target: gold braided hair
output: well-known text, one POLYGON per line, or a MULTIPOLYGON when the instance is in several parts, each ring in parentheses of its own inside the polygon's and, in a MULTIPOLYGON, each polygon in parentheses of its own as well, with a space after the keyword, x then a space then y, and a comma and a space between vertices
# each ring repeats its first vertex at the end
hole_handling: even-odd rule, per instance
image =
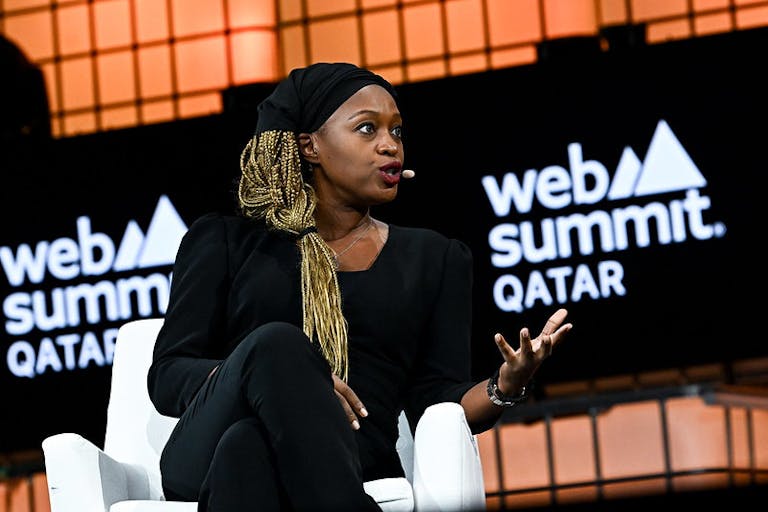
POLYGON ((317 233, 313 214, 316 206, 315 190, 302 178, 301 161, 295 133, 289 131, 271 130, 257 134, 248 143, 242 152, 240 161, 241 173, 238 189, 239 206, 245 216, 265 219, 269 228, 286 232, 299 236, 297 242, 301 255, 301 281, 303 316, 303 331, 313 343, 317 342, 335 374, 346 382, 348 374, 347 343, 347 324, 341 310, 341 296, 333 253, 327 244, 317 233))

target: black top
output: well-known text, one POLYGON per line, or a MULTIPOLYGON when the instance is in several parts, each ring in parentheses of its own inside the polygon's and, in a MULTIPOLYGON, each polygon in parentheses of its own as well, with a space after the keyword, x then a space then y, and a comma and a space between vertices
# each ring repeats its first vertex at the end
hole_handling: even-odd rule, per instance
MULTIPOLYGON (((397 417, 404 408, 413 427, 427 406, 444 401, 457 402, 474 383, 470 381, 470 350, 472 270, 470 249, 462 242, 447 238, 431 230, 390 225, 388 241, 369 270, 339 273, 343 312, 348 322, 349 348, 349 384, 370 412, 356 432, 365 480, 403 475, 395 447, 398 435, 397 417)), ((176 417, 181 415, 211 370, 252 330, 269 321, 286 321, 301 327, 300 256, 294 237, 269 231, 261 222, 240 217, 208 214, 193 223, 181 242, 174 267, 169 304, 156 344, 148 379, 149 394, 159 413, 176 417)))

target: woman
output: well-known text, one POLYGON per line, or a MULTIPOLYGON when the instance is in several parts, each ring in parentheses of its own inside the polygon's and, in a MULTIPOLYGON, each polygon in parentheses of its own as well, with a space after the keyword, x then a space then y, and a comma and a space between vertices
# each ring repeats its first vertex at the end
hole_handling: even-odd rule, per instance
POLYGON ((403 171, 402 121, 393 87, 384 78, 349 63, 321 63, 293 71, 259 107, 256 134, 243 151, 238 194, 241 210, 237 216, 205 215, 191 225, 178 250, 169 304, 148 377, 150 395, 160 413, 181 417, 160 459, 164 490, 168 499, 199 501, 201 510, 236 512, 259 502, 259 510, 380 510, 363 489, 363 481, 404 475, 396 450, 398 412, 404 409, 413 425, 427 406, 442 401, 460 402, 475 433, 491 427, 504 409, 524 396, 524 385, 571 328, 564 309, 553 314, 538 337, 532 340, 526 328, 520 330, 520 349, 514 350, 499 333, 494 339, 504 359, 496 375, 480 382, 470 382, 471 253, 464 244, 429 230, 388 225, 371 217, 370 207, 394 200, 403 171))

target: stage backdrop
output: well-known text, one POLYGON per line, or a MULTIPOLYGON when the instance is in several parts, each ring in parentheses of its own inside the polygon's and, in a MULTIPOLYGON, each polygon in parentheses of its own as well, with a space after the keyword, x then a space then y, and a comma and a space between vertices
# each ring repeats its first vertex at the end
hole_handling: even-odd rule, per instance
MULTIPOLYGON (((499 330, 514 342, 523 324, 537 332, 551 311, 566 306, 576 327, 569 338, 541 370, 536 380, 547 383, 766 356, 760 326, 764 259, 758 255, 762 224, 760 184, 768 162, 765 149, 768 81, 760 70, 768 34, 760 29, 578 58, 553 58, 533 66, 398 86, 406 133, 406 166, 417 171, 417 178, 402 183, 398 201, 375 210, 378 217, 396 224, 430 227, 466 242, 475 254, 473 376, 486 377, 501 361, 491 337, 499 330)), ((1 452, 38 448, 45 435, 74 431, 102 444, 113 346, 117 328, 127 320, 164 315, 177 243, 191 222, 206 211, 234 212, 233 192, 241 151, 255 125, 255 106, 271 89, 269 83, 225 92, 225 115, 65 139, 31 147, 19 146, 3 150, 2 229, 0 236, 0 296, 2 307, 0 385, 3 389, 1 452)))

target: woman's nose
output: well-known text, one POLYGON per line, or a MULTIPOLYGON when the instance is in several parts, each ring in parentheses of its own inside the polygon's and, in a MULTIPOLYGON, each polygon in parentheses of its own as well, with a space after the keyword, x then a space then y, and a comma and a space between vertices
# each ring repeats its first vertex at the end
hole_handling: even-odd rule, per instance
POLYGON ((382 141, 379 145, 379 152, 383 154, 392 155, 396 154, 398 150, 398 145, 391 140, 382 141))

